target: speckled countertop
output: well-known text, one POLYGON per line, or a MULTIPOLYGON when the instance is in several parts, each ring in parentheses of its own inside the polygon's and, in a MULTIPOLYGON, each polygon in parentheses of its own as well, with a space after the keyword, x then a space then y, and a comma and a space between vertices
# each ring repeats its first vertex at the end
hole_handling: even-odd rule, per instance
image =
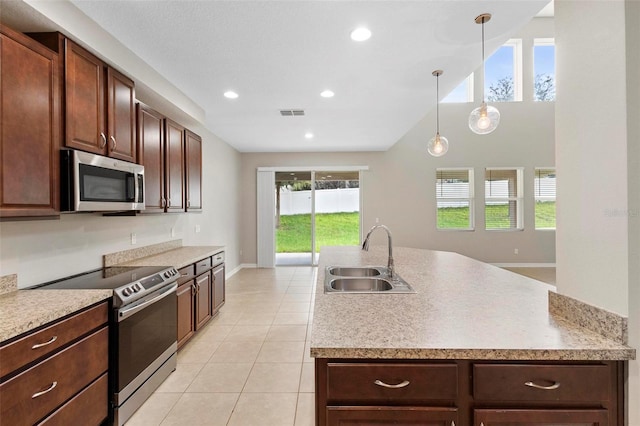
POLYGON ((324 294, 325 266, 384 266, 387 262, 387 249, 383 246, 374 246, 367 253, 358 247, 331 247, 322 249, 318 271, 311 342, 311 357, 323 358, 464 359, 521 360, 626 360, 635 358, 635 350, 580 327, 562 317, 548 314, 548 291, 555 291, 554 287, 455 253, 394 247, 395 271, 417 290, 415 294, 324 294))
POLYGON ((108 298, 112 297, 112 290, 17 290, 0 295, 0 343, 51 322, 108 298))
MULTIPOLYGON (((100 301, 112 297, 112 290, 17 290, 17 275, 0 276, 0 343, 63 317, 100 301)), ((224 251, 224 246, 181 246, 181 241, 176 241, 107 255, 111 262, 110 266, 117 263, 121 266, 173 266, 180 268, 204 258, 224 251)))
POLYGON ((173 266, 177 268, 181 268, 204 258, 224 251, 224 246, 183 246, 178 248, 173 249, 152 255, 118 263, 119 266, 173 266))

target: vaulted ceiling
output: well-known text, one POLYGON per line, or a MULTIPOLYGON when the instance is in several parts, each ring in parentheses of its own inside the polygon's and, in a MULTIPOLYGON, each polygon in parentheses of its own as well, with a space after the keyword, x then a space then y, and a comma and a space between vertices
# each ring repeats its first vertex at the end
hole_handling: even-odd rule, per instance
POLYGON ((441 99, 481 63, 481 27, 473 21, 478 14, 489 12, 494 16, 485 26, 487 54, 496 49, 540 11, 550 0, 529 0, 321 1, 248 1, 70 0, 86 16, 88 24, 100 26, 163 76, 204 110, 204 123, 209 130, 241 152, 341 151, 387 150, 435 106, 435 79, 431 74, 434 69, 444 69, 440 82, 441 99), (350 31, 364 25, 373 33, 369 40, 359 43, 350 39, 350 31), (282 116, 280 110, 304 110, 304 115, 282 116), (239 95, 237 99, 224 98, 223 93, 231 90, 239 95), (325 90, 332 90, 336 95, 328 99, 319 95, 325 90))

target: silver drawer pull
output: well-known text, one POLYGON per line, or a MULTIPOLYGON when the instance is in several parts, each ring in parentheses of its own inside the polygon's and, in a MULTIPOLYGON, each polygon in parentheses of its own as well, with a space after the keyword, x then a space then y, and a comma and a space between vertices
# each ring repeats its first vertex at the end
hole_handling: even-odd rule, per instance
POLYGON ((57 381, 54 381, 48 389, 38 392, 32 395, 32 399, 34 399, 43 395, 53 390, 57 385, 57 381))
POLYGON ((524 385, 530 387, 543 390, 554 390, 559 388, 560 387, 560 383, 559 382, 555 382, 551 385, 549 386, 545 386, 539 385, 533 382, 529 381, 530 382, 525 382, 524 385))
POLYGON ((394 389, 403 388, 409 385, 411 383, 410 382, 406 380, 400 383, 396 384, 388 384, 383 382, 379 380, 375 380, 374 383, 375 384, 386 388, 390 388, 394 389))
POLYGON ((57 340, 57 336, 53 336, 49 341, 42 343, 33 345, 31 349, 37 349, 51 344, 57 340))

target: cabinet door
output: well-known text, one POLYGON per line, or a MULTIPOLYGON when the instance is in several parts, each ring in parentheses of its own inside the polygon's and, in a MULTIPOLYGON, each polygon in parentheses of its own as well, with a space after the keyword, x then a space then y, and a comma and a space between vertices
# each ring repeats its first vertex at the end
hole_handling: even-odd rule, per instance
POLYGON ((212 304, 211 300, 212 296, 212 286, 211 273, 208 272, 196 278, 196 325, 195 329, 197 330, 203 326, 211 317, 211 308, 212 304))
POLYGON ((192 281, 180 286, 177 290, 177 335, 178 347, 180 347, 190 339, 194 333, 195 329, 194 325, 195 309, 194 302, 195 290, 195 286, 192 281))
POLYGON ((202 141, 201 137, 186 129, 185 136, 186 147, 185 152, 186 178, 186 192, 187 196, 186 203, 186 211, 202 210, 202 194, 201 190, 202 180, 202 141))
POLYGON ((102 61, 67 38, 65 44, 65 143, 67 147, 74 148, 103 155, 106 153, 107 138, 105 122, 105 71, 105 67, 102 61))
POLYGON ((378 425, 415 426, 455 426, 457 423, 457 410, 453 408, 411 407, 379 407, 375 406, 361 407, 354 406, 344 407, 337 406, 333 407, 331 406, 327 408, 327 426, 354 426, 359 425, 363 426, 378 425))
POLYGON ((167 203, 166 212, 182 212, 185 210, 184 205, 184 175, 184 127, 168 119, 165 119, 165 179, 167 203))
POLYGON ((222 265, 214 269, 212 273, 213 277, 213 301, 212 314, 215 314, 225 302, 225 269, 224 265, 222 265))
POLYGON ((60 102, 58 64, 58 56, 27 37, 0 25, 0 94, 0 217, 54 216, 59 208, 58 186, 59 188, 59 148, 60 102))
POLYGON ((107 86, 108 90, 107 101, 108 143, 107 155, 111 157, 126 161, 135 162, 138 160, 136 154, 135 127, 135 95, 134 82, 130 79, 112 68, 107 68, 107 86))
POLYGON ((165 180, 164 159, 164 136, 163 123, 164 117, 157 112, 143 104, 137 104, 137 128, 138 132, 137 149, 139 161, 145 167, 145 213, 153 213, 164 212, 165 207, 164 178, 165 180))
POLYGON ((527 410, 509 409, 476 409, 474 412, 474 426, 606 426, 609 424, 607 410, 599 409, 531 409, 527 410))

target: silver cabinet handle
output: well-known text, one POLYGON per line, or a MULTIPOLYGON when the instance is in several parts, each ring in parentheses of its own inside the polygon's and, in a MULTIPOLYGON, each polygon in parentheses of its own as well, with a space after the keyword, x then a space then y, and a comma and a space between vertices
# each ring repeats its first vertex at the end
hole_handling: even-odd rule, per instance
POLYGON ((105 134, 101 132, 100 135, 102 139, 101 149, 102 148, 106 147, 107 141, 105 134))
POLYGON ((409 385, 411 383, 410 382, 406 380, 400 383, 396 384, 388 384, 383 382, 379 380, 375 380, 374 383, 375 384, 386 388, 390 388, 394 389, 403 388, 409 385))
POLYGON ((37 349, 51 344, 57 340, 57 336, 53 336, 50 340, 46 342, 33 345, 31 349, 37 349))
POLYGON ((32 395, 32 399, 34 399, 43 395, 53 390, 57 385, 57 381, 54 381, 48 389, 38 392, 37 392, 32 395))
POLYGON ((110 136, 111 141, 113 142, 112 149, 114 151, 115 151, 117 143, 115 138, 113 137, 115 136, 110 136))
POLYGON ((539 385, 531 381, 527 382, 525 382, 524 385, 530 387, 543 390, 554 390, 559 388, 560 387, 560 383, 559 382, 555 382, 551 385, 549 386, 545 386, 539 385))

